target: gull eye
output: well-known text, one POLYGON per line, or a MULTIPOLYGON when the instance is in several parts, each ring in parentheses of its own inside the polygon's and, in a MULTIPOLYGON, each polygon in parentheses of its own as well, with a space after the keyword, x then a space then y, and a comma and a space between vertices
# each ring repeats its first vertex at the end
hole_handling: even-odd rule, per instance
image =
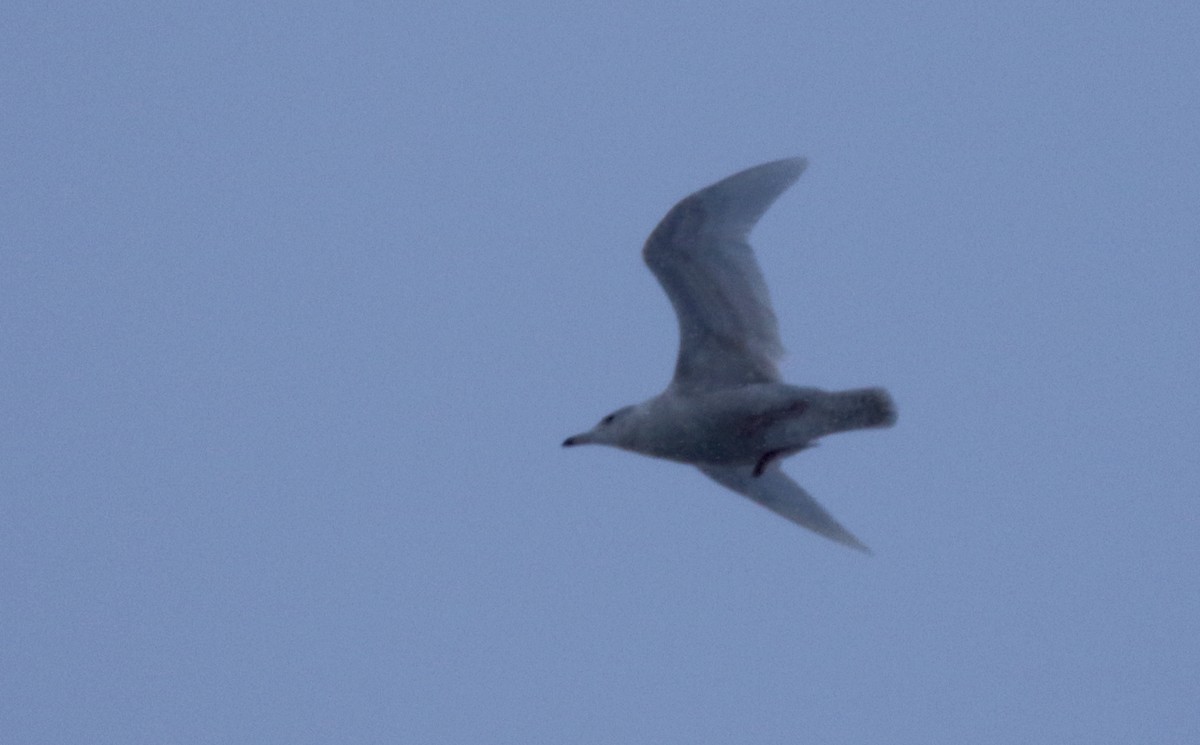
POLYGON ((616 417, 615 413, 605 416, 601 421, 601 425, 608 425, 612 423, 616 417))

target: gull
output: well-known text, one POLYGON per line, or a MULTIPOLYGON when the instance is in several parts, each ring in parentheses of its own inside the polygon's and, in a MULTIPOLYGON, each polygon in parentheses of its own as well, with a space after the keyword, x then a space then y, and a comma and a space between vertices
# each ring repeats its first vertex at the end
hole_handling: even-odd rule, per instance
POLYGON ((783 383, 777 367, 783 350, 765 282, 747 238, 753 227, 777 198, 795 182, 808 164, 804 158, 789 158, 758 165, 734 174, 683 199, 667 213, 644 244, 643 259, 667 293, 678 318, 680 341, 673 379, 664 392, 644 402, 615 410, 589 431, 565 439, 563 446, 600 444, 695 466, 714 481, 825 537, 870 554, 870 549, 837 522, 817 501, 780 469, 782 459, 811 447, 820 436, 849 430, 892 426, 896 408, 884 388, 868 388, 833 392, 783 383))

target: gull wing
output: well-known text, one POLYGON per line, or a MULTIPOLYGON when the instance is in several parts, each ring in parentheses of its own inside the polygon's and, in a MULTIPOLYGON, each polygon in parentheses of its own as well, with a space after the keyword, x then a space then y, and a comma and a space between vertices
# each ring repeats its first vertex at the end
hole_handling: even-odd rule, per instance
POLYGON ((783 351, 765 283, 746 236, 773 202, 798 178, 808 163, 801 157, 770 162, 741 171, 689 196, 673 207, 653 231, 643 249, 644 261, 659 280, 677 313, 680 329, 680 345, 672 386, 686 390, 704 390, 780 380, 776 365, 783 351))
POLYGON ((758 477, 753 475, 753 466, 740 466, 736 467, 703 465, 697 467, 709 477, 726 487, 749 498, 788 519, 823 536, 869 554, 871 550, 836 521, 815 499, 783 472, 777 464, 772 464, 758 477))

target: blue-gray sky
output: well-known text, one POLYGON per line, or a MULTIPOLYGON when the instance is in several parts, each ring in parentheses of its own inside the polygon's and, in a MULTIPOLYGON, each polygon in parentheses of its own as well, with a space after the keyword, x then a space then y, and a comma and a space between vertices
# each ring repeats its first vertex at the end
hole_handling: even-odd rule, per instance
POLYGON ((1196 743, 1200 729, 1200 78, 1200 11, 1194 3, 612 3, 587 9, 560 3, 87 3, 56 8, 18 0, 0 10, 0 729, 11 743, 623 742, 1196 743), (877 554, 869 559, 804 531, 682 467, 601 448, 562 451, 561 438, 661 389, 674 363, 676 320, 638 252, 653 224, 684 194, 758 161, 803 154, 812 164, 753 234, 782 326, 788 380, 830 388, 886 385, 900 408, 895 429, 834 436, 785 467, 877 554))

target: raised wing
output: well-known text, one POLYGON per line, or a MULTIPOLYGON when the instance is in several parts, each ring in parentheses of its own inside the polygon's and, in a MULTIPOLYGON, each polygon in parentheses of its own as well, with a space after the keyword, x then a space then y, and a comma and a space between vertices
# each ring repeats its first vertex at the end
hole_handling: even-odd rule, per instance
POLYGON ((702 465, 697 467, 708 476, 724 486, 747 497, 786 518, 823 536, 869 554, 871 550, 836 521, 816 500, 784 473, 777 463, 770 466, 759 476, 753 476, 753 466, 730 467, 702 465))
POLYGON ((656 227, 645 244, 642 256, 665 290, 678 316, 681 337, 673 384, 680 389, 709 389, 780 380, 776 365, 783 351, 765 283, 746 236, 772 203, 798 178, 808 163, 801 157, 770 162, 741 171, 685 198, 672 208, 656 227))

